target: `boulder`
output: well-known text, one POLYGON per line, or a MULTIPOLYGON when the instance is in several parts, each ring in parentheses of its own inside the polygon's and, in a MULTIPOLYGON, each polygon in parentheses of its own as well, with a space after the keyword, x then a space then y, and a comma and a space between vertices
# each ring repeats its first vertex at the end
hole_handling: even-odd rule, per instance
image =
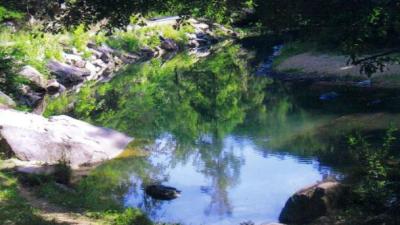
POLYGON ((4 93, 0 91, 0 105, 4 105, 3 104, 10 107, 15 107, 16 105, 16 104, 13 99, 4 93))
POLYGON ((18 76, 19 75, 27 79, 34 85, 38 88, 41 89, 45 89, 46 85, 46 80, 42 74, 34 68, 33 67, 28 65, 29 66, 24 66, 21 71, 18 72, 18 76))
POLYGON ((11 152, 19 159, 25 161, 35 161, 50 164, 56 164, 61 160, 69 163, 72 168, 77 168, 82 165, 90 165, 114 158, 119 155, 133 139, 121 133, 110 129, 94 126, 67 116, 56 116, 48 119, 38 115, 7 109, 0 109, 0 150, 11 152))
POLYGON ((326 215, 326 213, 336 208, 344 194, 344 186, 339 183, 335 181, 326 181, 301 190, 293 195, 286 203, 279 217, 280 222, 292 224, 306 224, 322 216, 326 215))
POLYGON ((57 61, 52 60, 48 63, 48 67, 51 73, 56 76, 58 82, 62 84, 67 87, 71 87, 80 83, 83 82, 85 77, 90 76, 90 71, 73 66, 68 65, 57 61))

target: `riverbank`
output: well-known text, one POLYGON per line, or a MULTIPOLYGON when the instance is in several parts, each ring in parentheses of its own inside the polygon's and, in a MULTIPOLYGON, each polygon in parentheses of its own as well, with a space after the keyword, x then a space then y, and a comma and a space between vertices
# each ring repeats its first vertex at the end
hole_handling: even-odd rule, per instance
MULTIPOLYGON (((147 25, 140 26, 133 24, 129 25, 126 30, 116 30, 113 35, 108 36, 97 27, 92 27, 86 31, 82 25, 72 32, 66 32, 57 34, 47 33, 40 31, 40 24, 28 24, 22 27, 13 23, 5 23, 1 25, 0 58, 3 67, 0 73, 0 100, 1 108, 14 108, 25 111, 32 111, 37 114, 42 114, 46 108, 46 99, 54 98, 71 93, 78 93, 85 83, 107 83, 126 66, 154 59, 168 61, 180 52, 186 51, 200 58, 209 55, 211 46, 220 41, 234 37, 235 33, 231 30, 209 21, 192 19, 187 20, 184 25, 178 25, 179 18, 174 17, 160 20, 150 20, 147 25)), ((81 192, 65 193, 66 188, 60 188, 58 181, 51 176, 43 179, 42 175, 28 175, 34 182, 28 185, 29 194, 23 186, 14 170, 0 168, 2 190, 5 193, 0 193, 1 210, 0 221, 12 224, 69 224, 75 222, 70 218, 77 218, 78 224, 91 224, 98 220, 105 224, 153 224, 139 209, 126 209, 114 204, 115 199, 102 199, 103 194, 108 192, 100 187, 90 193, 94 196, 86 196, 83 206, 81 193, 88 194, 87 188, 92 188, 91 183, 72 188, 81 192), (48 215, 49 208, 38 207, 35 203, 41 202, 46 205, 48 200, 57 203, 54 207, 50 207, 50 211, 63 211, 67 213, 58 212, 48 215), (68 213, 78 207, 84 207, 83 213, 68 213), (34 199, 40 191, 42 199, 34 199), (68 206, 63 210, 60 205, 68 206), (99 206, 99 201, 106 204, 99 206)), ((41 156, 53 158, 51 163, 54 163, 53 150, 59 150, 75 146, 73 150, 78 154, 82 154, 74 143, 65 143, 68 139, 73 140, 79 132, 75 131, 61 135, 59 140, 68 146, 55 147, 41 156)), ((16 118, 2 121, 0 129, 14 129, 8 122, 22 121, 16 118), (11 126, 7 128, 6 123, 11 126)), ((37 125, 26 129, 38 133, 47 132, 56 127, 52 126, 42 129, 36 129, 37 125)), ((97 134, 105 139, 114 140, 110 135, 111 129, 97 134)), ((42 117, 36 117, 31 120, 36 123, 42 121, 53 122, 42 117)), ((46 139, 43 143, 49 140, 48 146, 59 142, 55 140, 46 139)), ((27 135, 33 141, 39 141, 36 135, 27 135)), ((11 132, 7 138, 15 140, 15 133, 11 132)), ((31 151, 30 146, 40 146, 25 144, 26 150, 31 151)), ((16 145, 12 148, 20 148, 19 141, 15 141, 16 145)), ((27 117, 36 115, 19 113, 27 117)), ((80 127, 75 125, 69 126, 66 122, 66 127, 80 127)), ((92 137, 86 139, 95 141, 96 137, 92 137)), ((8 143, 0 147, 9 147, 8 143)), ((78 155, 75 159, 84 159, 78 155)), ((84 154, 92 159, 90 154, 84 154)), ((0 109, 4 112, 9 109, 0 109)), ((28 154, 22 153, 20 157, 28 154)), ((65 127, 58 130, 66 130, 65 127)), ((111 179, 108 183, 114 183, 111 179)))
POLYGON ((186 50, 203 57, 209 55, 208 48, 217 42, 238 35, 233 31, 221 25, 204 20, 188 19, 183 21, 178 17, 169 17, 161 19, 141 21, 140 25, 130 24, 125 29, 117 30, 110 36, 97 25, 86 28, 80 25, 73 31, 54 34, 42 32, 40 21, 31 21, 23 26, 13 22, 9 22, 2 24, 0 47, 1 64, 3 68, 0 77, 0 103, 23 110, 32 110, 40 115, 46 108, 44 100, 48 97, 57 97, 60 93, 73 91, 78 92, 83 83, 90 82, 104 82, 109 80, 122 68, 127 65, 144 61, 154 58, 161 58, 167 60, 179 52, 186 50))
POLYGON ((341 86, 356 86, 382 88, 386 88, 391 89, 400 87, 400 65, 396 64, 388 64, 384 71, 375 73, 369 78, 365 75, 360 73, 360 66, 349 65, 348 63, 349 57, 340 54, 335 52, 316 50, 306 44, 295 42, 297 43, 289 43, 281 49, 280 55, 275 58, 273 65, 273 72, 271 76, 282 80, 293 81, 324 81, 341 86))

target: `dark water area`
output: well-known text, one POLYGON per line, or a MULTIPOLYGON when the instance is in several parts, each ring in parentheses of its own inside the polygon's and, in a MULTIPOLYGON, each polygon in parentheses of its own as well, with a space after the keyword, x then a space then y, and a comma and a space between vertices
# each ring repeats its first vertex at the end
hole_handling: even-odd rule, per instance
POLYGON ((95 170, 89 178, 105 190, 103 194, 124 207, 139 207, 155 221, 198 225, 225 224, 239 224, 245 221, 252 221, 256 224, 276 222, 287 199, 297 190, 329 177, 343 178, 351 165, 345 146, 347 136, 353 132, 359 131, 378 139, 390 125, 400 127, 397 99, 391 92, 365 92, 355 89, 345 89, 312 83, 281 82, 267 77, 271 55, 278 49, 272 45, 266 46, 257 42, 256 46, 251 46, 251 42, 244 45, 228 43, 215 48, 210 56, 202 59, 185 52, 168 61, 157 59, 138 65, 131 66, 111 81, 92 88, 83 88, 80 94, 74 97, 77 103, 72 115, 95 124, 115 129, 137 138, 120 158, 106 163, 95 170), (156 201, 143 192, 145 185, 159 183, 177 188, 182 191, 181 197, 171 201, 156 201), (325 100, 320 97, 329 92, 338 93, 331 99, 325 100), (269 54, 257 53, 257 49, 265 53, 267 48, 269 54))

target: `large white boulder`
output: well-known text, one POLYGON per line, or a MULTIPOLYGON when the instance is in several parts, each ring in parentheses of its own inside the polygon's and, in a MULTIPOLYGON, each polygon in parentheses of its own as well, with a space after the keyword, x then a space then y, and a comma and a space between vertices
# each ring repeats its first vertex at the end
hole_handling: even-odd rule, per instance
POLYGON ((78 168, 79 166, 98 163, 118 156, 133 139, 119 132, 110 129, 94 126, 67 116, 56 116, 49 119, 34 114, 21 112, 9 109, 0 109, 0 151, 6 151, 10 152, 21 160, 28 161, 37 161, 50 164, 54 164, 62 160, 69 162, 73 168, 78 168))

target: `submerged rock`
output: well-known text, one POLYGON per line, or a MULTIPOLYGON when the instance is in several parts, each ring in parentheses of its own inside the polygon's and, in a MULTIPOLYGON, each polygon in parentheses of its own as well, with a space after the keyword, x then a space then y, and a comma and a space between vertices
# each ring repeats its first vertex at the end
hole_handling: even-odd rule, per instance
POLYGON ((286 203, 279 217, 280 222, 292 224, 306 224, 324 215, 328 212, 336 208, 344 194, 344 186, 337 182, 333 181, 327 181, 301 190, 293 195, 286 203))
POLYGON ((161 185, 150 185, 145 188, 146 195, 147 194, 153 198, 159 200, 171 200, 179 197, 181 193, 181 191, 180 191, 175 188, 167 186, 161 185))
POLYGON ((7 151, 11 151, 18 159, 26 161, 36 161, 51 164, 57 164, 60 160, 68 162, 73 168, 77 168, 82 165, 95 164, 118 156, 133 139, 121 133, 110 129, 94 126, 67 116, 56 116, 48 119, 38 115, 16 111, 14 110, 0 109, 0 150, 7 151))

